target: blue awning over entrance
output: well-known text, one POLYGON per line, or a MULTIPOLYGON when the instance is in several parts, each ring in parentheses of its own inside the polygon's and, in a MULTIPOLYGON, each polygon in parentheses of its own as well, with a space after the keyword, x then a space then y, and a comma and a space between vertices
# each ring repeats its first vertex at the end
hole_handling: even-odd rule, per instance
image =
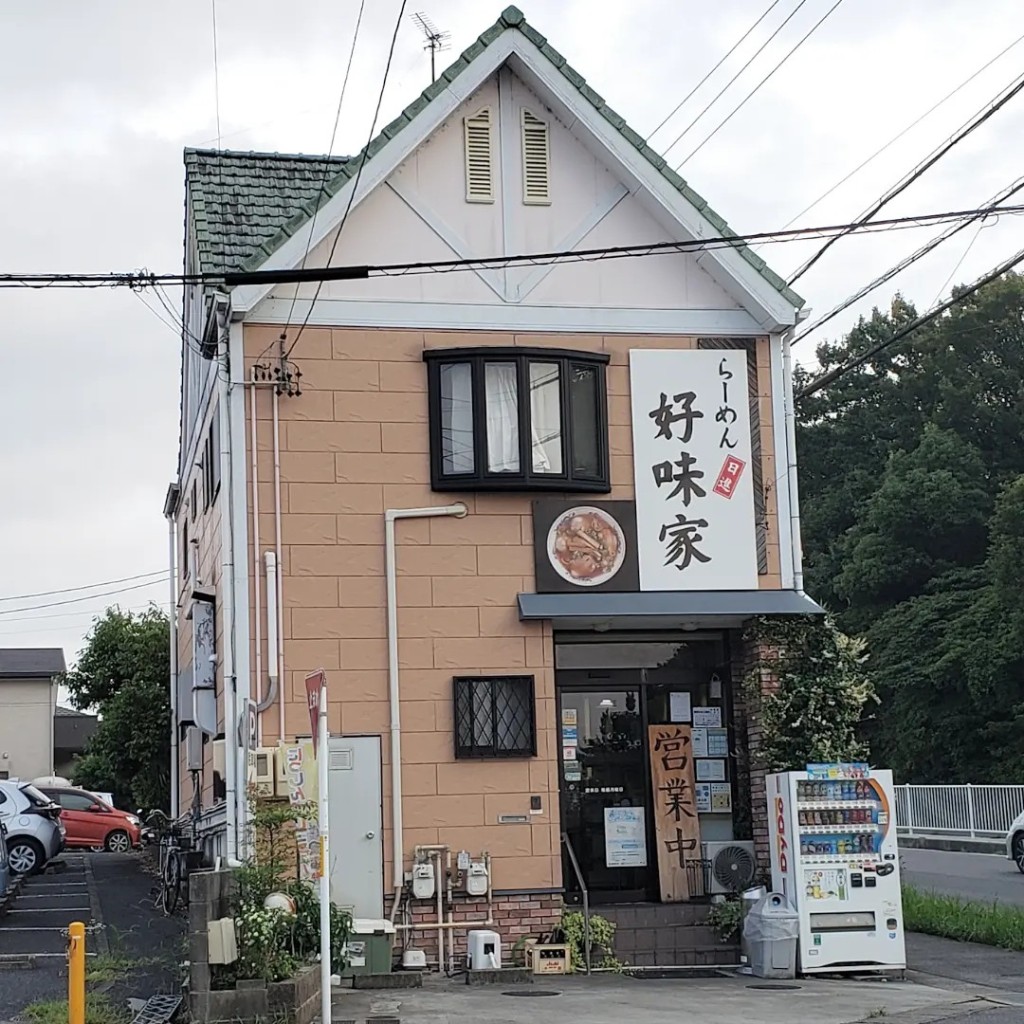
POLYGON ((638 592, 522 593, 518 595, 520 620, 552 620, 564 628, 660 628, 728 628, 738 626, 752 618, 764 615, 824 615, 824 609, 805 594, 794 590, 752 590, 746 591, 638 592))

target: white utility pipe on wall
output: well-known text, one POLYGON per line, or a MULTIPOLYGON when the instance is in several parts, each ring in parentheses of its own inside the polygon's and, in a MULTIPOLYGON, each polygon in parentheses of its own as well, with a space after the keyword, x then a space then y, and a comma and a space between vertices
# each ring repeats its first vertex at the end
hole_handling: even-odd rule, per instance
POLYGON ((799 593, 803 593, 802 547, 798 485, 795 420, 795 405, 793 387, 793 374, 791 344, 796 327, 785 333, 782 338, 786 415, 788 469, 788 479, 794 576, 794 589, 799 593))
POLYGON ((171 718, 170 809, 171 820, 176 820, 179 813, 179 745, 178 666, 177 662, 178 626, 176 553, 177 537, 174 515, 168 515, 169 545, 169 662, 170 666, 169 679, 171 718))
POLYGON ((460 502, 453 505, 402 509, 389 509, 385 511, 385 558, 390 729, 391 791, 392 815, 392 849, 394 896, 391 917, 395 919, 404 883, 404 839, 403 828, 399 661, 397 609, 397 578, 395 524, 398 519, 442 517, 449 516, 461 518, 467 515, 468 507, 460 502))
POLYGON ((250 378, 251 486, 253 557, 252 579, 254 603, 254 612, 255 698, 258 710, 257 717, 257 736, 250 739, 256 746, 262 746, 263 677, 262 672, 261 573, 259 519, 257 418, 257 389, 254 378, 254 371, 251 371, 250 378))
MULTIPOLYGON (((276 624, 277 646, 275 652, 268 647, 268 663, 273 657, 277 660, 276 672, 279 701, 279 740, 286 740, 285 723, 284 648, 283 639, 283 586, 281 487, 279 415, 279 395, 276 387, 272 390, 273 413, 273 450, 275 517, 275 550, 277 570, 276 585, 276 624)), ((268 639, 270 631, 268 615, 268 639)), ((268 579, 268 593, 270 584, 268 579)))

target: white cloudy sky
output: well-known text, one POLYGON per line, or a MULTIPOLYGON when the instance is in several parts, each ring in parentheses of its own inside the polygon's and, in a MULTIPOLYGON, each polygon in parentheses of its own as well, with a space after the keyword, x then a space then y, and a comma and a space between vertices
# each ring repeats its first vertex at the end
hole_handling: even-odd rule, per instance
MULTIPOLYGON (((176 466, 179 364, 176 336, 129 292, 2 291, 0 301, 6 386, 1 404, 0 646, 62 646, 72 661, 93 615, 114 600, 131 609, 166 600, 166 578, 131 591, 46 607, 84 592, 34 598, 20 596, 162 570, 168 557, 162 498, 176 466)), ((0 3, 0 271, 175 270, 181 266, 183 146, 216 144, 211 0, 142 4, 118 0, 0 3)), ((1020 0, 847 0, 682 172, 739 231, 779 228, 1024 31, 1020 0)), ((323 152, 327 147, 357 6, 356 0, 217 0, 222 144, 235 149, 323 152)), ((647 134, 673 108, 766 8, 768 0, 522 0, 526 15, 636 129, 647 134)), ((890 206, 891 215, 974 207, 1016 178, 1024 165, 1024 99, 1019 97, 890 206)), ((1003 89, 1020 72, 1021 43, 800 221, 804 225, 848 221, 1003 89)), ((1009 215, 979 232, 969 228, 894 284, 923 309, 953 282, 970 281, 1019 248, 1019 229, 1009 215)), ((801 281, 799 289, 821 313, 931 236, 928 230, 843 241, 801 281)), ((354 152, 365 138, 400 0, 369 0, 336 152, 354 152)), ((725 117, 834 2, 807 0, 789 24, 669 155, 681 161, 725 117)), ((428 63, 417 28, 404 18, 381 117, 384 124, 428 83, 428 63)), ((800 0, 780 0, 760 28, 652 141, 663 146, 671 142, 800 0)), ((495 20, 501 6, 461 0, 418 0, 415 6, 452 34, 452 57, 495 20)), ((811 250, 787 244, 761 250, 780 273, 793 270, 811 250)), ((854 308, 837 326, 891 297, 891 286, 854 308)))

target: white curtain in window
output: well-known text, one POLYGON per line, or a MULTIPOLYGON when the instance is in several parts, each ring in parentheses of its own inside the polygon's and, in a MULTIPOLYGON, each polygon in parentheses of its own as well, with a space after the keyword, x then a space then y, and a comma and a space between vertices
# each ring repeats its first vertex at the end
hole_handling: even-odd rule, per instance
POLYGON ((558 363, 530 362, 529 368, 532 458, 533 473, 558 474, 562 472, 561 420, 560 397, 560 372, 558 363))
POLYGON ((471 367, 469 363, 441 364, 440 371, 441 421, 442 445, 442 472, 446 475, 472 473, 475 468, 473 437, 473 404, 471 367))
POLYGON ((497 363, 487 362, 485 366, 485 405, 486 409, 488 470, 492 472, 519 472, 519 433, 516 365, 512 363, 497 363))

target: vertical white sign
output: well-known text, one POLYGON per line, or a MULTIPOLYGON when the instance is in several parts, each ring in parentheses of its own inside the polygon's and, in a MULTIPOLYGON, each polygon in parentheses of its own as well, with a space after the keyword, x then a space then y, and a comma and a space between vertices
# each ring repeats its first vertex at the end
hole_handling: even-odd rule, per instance
POLYGON ((640 590, 647 591, 710 590, 756 590, 758 578, 746 351, 740 350, 633 350, 629 355, 640 590))

